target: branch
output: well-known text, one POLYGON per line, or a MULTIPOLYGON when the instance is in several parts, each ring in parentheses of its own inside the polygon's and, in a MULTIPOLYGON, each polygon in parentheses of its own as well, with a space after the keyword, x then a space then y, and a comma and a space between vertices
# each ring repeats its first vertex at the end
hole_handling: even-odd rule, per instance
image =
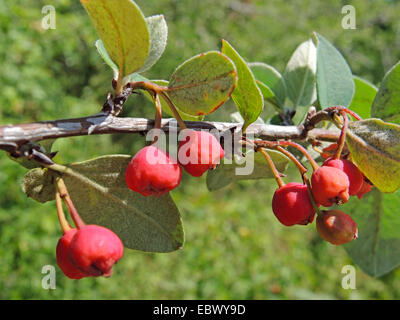
MULTIPOLYGON (((138 133, 145 134, 154 127, 154 120, 139 118, 121 118, 102 112, 88 117, 39 122, 13 125, 0 126, 0 149, 11 151, 29 142, 37 142, 42 140, 59 138, 100 134, 129 133, 138 133)), ((264 140, 290 139, 295 140, 303 140, 307 139, 331 141, 337 141, 339 133, 335 131, 323 129, 312 129, 316 123, 314 120, 322 118, 319 112, 303 125, 295 126, 285 126, 258 124, 251 124, 246 131, 246 135, 253 135, 264 140)), ((242 123, 220 122, 215 122, 185 121, 187 128, 196 129, 215 129, 222 133, 228 130, 233 130, 236 128, 241 128, 242 123)), ((175 119, 163 119, 160 128, 166 132, 175 131, 180 131, 175 119)))

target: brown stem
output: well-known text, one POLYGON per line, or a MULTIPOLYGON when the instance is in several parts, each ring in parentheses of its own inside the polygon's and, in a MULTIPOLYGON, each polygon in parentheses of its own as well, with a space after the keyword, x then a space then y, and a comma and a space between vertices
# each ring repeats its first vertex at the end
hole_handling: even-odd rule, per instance
POLYGON ((276 167, 272 159, 268 153, 260 147, 256 149, 257 152, 261 152, 263 154, 267 161, 276 180, 279 187, 280 188, 284 186, 285 184, 282 179, 281 180, 280 174, 276 168, 276 167))
POLYGON ((66 186, 62 178, 59 176, 56 180, 56 182, 60 195, 60 196, 64 201, 71 216, 77 228, 79 229, 85 226, 85 224, 79 215, 71 199, 66 186))

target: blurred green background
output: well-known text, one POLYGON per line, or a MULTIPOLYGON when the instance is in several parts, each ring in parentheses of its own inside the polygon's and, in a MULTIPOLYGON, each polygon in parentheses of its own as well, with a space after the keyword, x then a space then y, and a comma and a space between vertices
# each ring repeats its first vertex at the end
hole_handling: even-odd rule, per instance
MULTIPOLYGON (((181 186, 171 193, 181 211, 185 228, 186 242, 183 249, 169 254, 151 254, 127 250, 124 257, 115 268, 112 278, 91 278, 78 281, 68 280, 57 267, 57 290, 44 290, 41 286, 43 265, 55 265, 55 247, 60 234, 54 203, 40 204, 26 197, 19 186, 26 170, 0 152, 0 299, 326 299, 398 299, 400 295, 400 271, 396 270, 378 279, 369 277, 356 266, 357 290, 342 290, 342 266, 352 263, 342 247, 333 246, 321 240, 315 230, 315 225, 288 227, 281 226, 273 215, 270 206, 275 183, 271 180, 245 181, 214 193, 207 192, 204 177, 196 179, 185 174, 181 186)), ((169 25, 169 39, 167 49, 158 63, 145 75, 151 78, 168 79, 175 67, 188 58, 203 51, 220 49, 221 38, 227 39, 249 62, 258 61, 266 62, 282 72, 294 49, 315 30, 331 41, 347 59, 354 73, 378 85, 385 73, 400 57, 400 3, 396 1, 356 1, 316 0, 278 1, 244 0, 240 1, 138 0, 138 4, 146 16, 163 13, 169 25), (348 3, 356 8, 357 30, 343 30, 341 8, 348 3)), ((110 87, 112 72, 102 61, 93 45, 98 36, 78 0, 1 0, 0 8, 0 125, 15 123, 83 116, 98 112, 110 87), (53 5, 56 10, 56 30, 43 30, 41 26, 43 5, 53 5)), ((60 150, 56 160, 65 163, 113 153, 134 154, 143 144, 143 138, 137 135, 83 137, 57 140, 53 150, 60 150)), ((123 116, 153 117, 153 109, 142 96, 134 96, 127 102, 123 116)), ((228 121, 234 107, 228 103, 207 119, 228 121)))

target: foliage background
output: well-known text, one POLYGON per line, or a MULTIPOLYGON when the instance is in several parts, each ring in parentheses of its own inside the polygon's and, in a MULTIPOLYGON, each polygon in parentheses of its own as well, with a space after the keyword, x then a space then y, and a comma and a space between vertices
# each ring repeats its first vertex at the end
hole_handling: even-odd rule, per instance
MULTIPOLYGON (((378 279, 371 278, 357 268, 357 290, 343 290, 341 268, 351 262, 344 250, 321 241, 313 225, 288 228, 278 224, 270 209, 271 199, 275 186, 272 180, 243 182, 211 194, 205 187, 205 177, 197 179, 184 175, 181 187, 173 191, 172 195, 181 211, 186 231, 186 243, 183 249, 169 254, 150 254, 128 250, 110 279, 86 279, 79 281, 67 280, 57 267, 57 289, 48 291, 41 288, 42 266, 55 263, 55 248, 60 232, 53 202, 42 205, 25 197, 19 185, 26 170, 0 153, 0 299, 314 299, 398 299, 400 295, 400 271, 396 270, 378 279)), ((400 57, 400 23, 398 17, 399 1, 340 1, 332 0, 318 1, 304 0, 280 1, 244 0, 240 1, 186 0, 136 0, 145 15, 164 14, 169 25, 169 42, 163 57, 145 76, 167 80, 175 67, 188 58, 201 52, 220 48, 222 38, 226 39, 249 61, 263 61, 282 72, 293 50, 315 30, 331 41, 347 59, 354 73, 378 85, 384 74, 400 57), (341 9, 346 3, 356 7, 357 30, 344 30, 341 26, 341 9)), ((111 70, 103 63, 93 46, 97 36, 83 8, 77 0, 2 0, 0 6, 0 125, 89 115, 98 111, 110 89, 111 70), (57 13, 57 30, 41 29, 42 9, 44 5, 54 5, 57 13)), ((133 154, 144 144, 140 136, 117 135, 57 140, 53 149, 60 151, 56 160, 62 163, 78 161, 105 154, 118 153, 133 154)), ((142 96, 136 96, 128 101, 123 115, 153 117, 153 109, 142 96)), ((234 107, 228 103, 208 119, 227 120, 234 107)), ((292 179, 299 179, 291 172, 292 179)))

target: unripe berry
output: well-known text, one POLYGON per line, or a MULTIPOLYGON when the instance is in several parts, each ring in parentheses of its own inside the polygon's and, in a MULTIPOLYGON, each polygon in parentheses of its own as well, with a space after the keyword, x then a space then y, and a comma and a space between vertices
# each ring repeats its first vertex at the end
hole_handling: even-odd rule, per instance
POLYGON ((316 220, 316 227, 319 234, 323 239, 335 245, 341 245, 346 243, 358 237, 358 230, 357 225, 351 217, 347 214, 339 210, 331 210, 327 211, 323 211, 318 216, 316 220))
POLYGON ((362 185, 363 181, 363 175, 359 169, 350 161, 345 159, 335 159, 331 158, 326 160, 323 165, 324 166, 334 167, 341 170, 348 176, 349 182, 349 195, 351 196, 356 195, 359 191, 362 185))
POLYGON ((77 231, 71 242, 69 252, 69 258, 74 265, 84 272, 92 276, 111 276, 113 265, 122 257, 124 248, 122 242, 116 234, 110 230, 104 227, 96 225, 86 225, 77 231))
POLYGON ((168 153, 163 151, 155 146, 150 145, 143 148, 132 158, 125 172, 125 178, 128 188, 141 194, 144 196, 149 196, 151 195, 160 196, 170 191, 178 186, 181 180, 182 171, 179 165, 168 153))
POLYGON ((192 176, 199 177, 208 170, 216 167, 220 162, 224 155, 224 151, 217 139, 211 134, 205 131, 198 131, 190 130, 186 139, 179 144, 178 151, 178 158, 179 162, 185 170, 187 172, 192 176))
POLYGON ((74 265, 72 263, 69 258, 69 250, 71 242, 77 231, 77 229, 71 229, 63 235, 59 240, 57 244, 56 251, 56 257, 57 263, 60 268, 64 274, 69 278, 74 279, 80 279, 89 275, 85 273, 80 270, 74 265))
POLYGON ((305 225, 312 222, 314 218, 315 212, 310 200, 307 188, 307 186, 299 183, 292 182, 281 187, 275 191, 272 202, 272 208, 275 215, 280 222, 286 226, 291 226, 296 224, 305 225))
POLYGON ((358 193, 357 194, 357 198, 360 199, 367 193, 371 191, 372 187, 371 184, 370 184, 364 180, 363 179, 363 183, 358 193))
POLYGON ((312 174, 311 180, 312 186, 312 193, 314 198, 317 203, 326 207, 329 207, 335 204, 344 203, 348 201, 349 197, 349 180, 346 174, 342 170, 332 167, 326 166, 322 166, 312 174))

